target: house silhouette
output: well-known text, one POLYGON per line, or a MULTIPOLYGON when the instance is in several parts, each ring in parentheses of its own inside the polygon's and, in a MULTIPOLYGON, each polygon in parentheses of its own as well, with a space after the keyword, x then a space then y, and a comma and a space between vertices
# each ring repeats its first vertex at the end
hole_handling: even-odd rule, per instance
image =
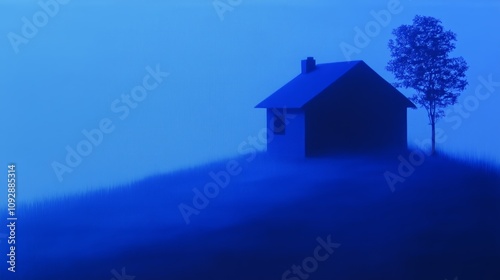
POLYGON ((267 108, 268 144, 268 153, 277 155, 301 156, 314 156, 329 153, 377 152, 381 151, 407 149, 407 108, 416 108, 416 106, 400 92, 362 61, 357 61, 317 64, 313 57, 301 61, 302 72, 289 82, 260 103, 255 108, 267 108))

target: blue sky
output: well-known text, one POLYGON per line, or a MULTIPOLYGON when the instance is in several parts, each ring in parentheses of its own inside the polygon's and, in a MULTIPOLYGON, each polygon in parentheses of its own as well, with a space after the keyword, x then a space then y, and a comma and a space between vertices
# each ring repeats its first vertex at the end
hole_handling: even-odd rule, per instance
MULTIPOLYGON (((19 45, 17 55, 9 39, 11 32, 22 35, 23 17, 31 21, 36 13, 43 10, 37 1, 7 1, 0 3, 0 60, 0 113, 4 124, 0 148, 2 167, 11 162, 18 163, 19 195, 25 200, 75 192, 97 187, 125 183, 153 174, 193 166, 238 154, 237 147, 250 136, 256 135, 265 124, 263 111, 252 107, 299 73, 300 60, 313 55, 319 63, 347 60, 340 47, 341 43, 354 45, 355 27, 363 29, 374 20, 372 11, 378 12, 398 3, 391 1, 352 1, 341 4, 330 1, 235 1, 231 11, 224 13, 222 21, 210 0, 188 0, 171 3, 160 1, 67 1, 27 43, 19 45), (109 119, 114 127, 79 165, 60 182, 53 170, 53 161, 64 163, 68 146, 74 148, 85 138, 81 131, 95 129, 103 119, 109 119), (123 119, 111 109, 113 102, 142 83, 149 67, 170 73, 158 87, 152 91, 123 119)), ((500 82, 500 39, 495 28, 499 26, 500 1, 425 1, 400 1, 397 14, 371 38, 369 43, 350 58, 363 60, 385 78, 392 82, 392 75, 384 69, 390 55, 387 46, 392 30, 402 24, 409 24, 416 14, 441 18, 445 27, 458 34, 456 55, 464 56, 470 67, 468 72, 469 86, 458 103, 473 102, 474 91, 481 83, 480 77, 500 82)), ((477 104, 469 103, 465 115, 450 114, 454 121, 439 123, 448 139, 438 147, 451 152, 483 157, 500 162, 500 113, 500 86, 488 97, 477 104)), ((430 138, 430 128, 423 109, 409 111, 409 142, 430 138)), ((413 93, 409 90, 402 90, 407 96, 413 93)))

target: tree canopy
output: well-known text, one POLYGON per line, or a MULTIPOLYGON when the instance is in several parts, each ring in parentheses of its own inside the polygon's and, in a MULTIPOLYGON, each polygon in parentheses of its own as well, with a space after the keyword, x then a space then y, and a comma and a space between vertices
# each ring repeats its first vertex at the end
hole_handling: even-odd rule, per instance
POLYGON ((394 74, 397 80, 395 87, 415 89, 415 93, 410 99, 417 104, 426 109, 432 129, 432 153, 435 154, 435 123, 444 116, 444 108, 456 103, 459 96, 468 84, 466 77, 468 66, 463 57, 450 57, 450 53, 455 50, 456 34, 451 31, 444 29, 440 20, 432 17, 417 15, 413 20, 413 25, 403 25, 393 30, 394 39, 390 40, 388 45, 391 53, 391 58, 386 69, 394 74))

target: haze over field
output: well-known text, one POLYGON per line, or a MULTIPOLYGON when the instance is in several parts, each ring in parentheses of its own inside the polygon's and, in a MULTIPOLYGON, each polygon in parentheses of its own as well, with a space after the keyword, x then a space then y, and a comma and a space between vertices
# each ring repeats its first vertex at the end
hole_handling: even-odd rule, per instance
MULTIPOLYGON (((459 106, 440 124, 446 139, 438 148, 453 153, 466 154, 500 162, 499 133, 500 82, 500 38, 494 30, 499 24, 500 4, 496 1, 456 1, 452 3, 423 1, 356 1, 340 4, 329 1, 244 1, 219 17, 211 1, 181 1, 177 3, 122 1, 68 1, 24 44, 18 45, 17 55, 9 40, 10 31, 22 36, 23 16, 32 21, 33 15, 42 10, 37 1, 8 1, 0 3, 0 60, 0 112, 3 123, 0 143, 1 167, 13 162, 18 165, 19 195, 23 200, 33 199, 84 190, 88 188, 125 183, 148 175, 191 166, 239 154, 238 146, 253 137, 265 126, 264 111, 252 107, 299 73, 300 60, 313 55, 319 63, 347 60, 339 46, 348 44, 358 48, 349 58, 361 59, 390 82, 394 78, 384 69, 389 57, 387 45, 392 30, 402 24, 409 24, 416 13, 441 18, 445 27, 458 34, 456 55, 465 57, 470 67, 468 74, 469 86, 460 99, 459 106), (102 128, 107 131, 87 155, 59 180, 53 169, 54 161, 66 165, 67 146, 74 150, 86 137, 81 131, 102 128), (397 7, 388 22, 384 22, 364 46, 356 45, 356 27, 364 30, 379 12, 390 7, 397 7), (142 85, 147 74, 151 76, 150 83, 158 82, 156 88, 142 95, 140 101, 123 98, 137 86, 142 85), (474 97, 479 86, 482 98, 474 97)), ((409 143, 430 138, 430 130, 424 110, 409 110, 409 143)), ((402 90, 408 97, 412 91, 402 90)), ((264 149, 260 142, 256 149, 264 149)))
POLYGON ((303 278, 312 279, 382 279, 393 280, 449 279, 455 275, 460 279, 498 279, 500 275, 499 260, 499 194, 500 174, 492 169, 444 157, 431 158, 393 192, 389 191, 382 172, 396 164, 396 160, 373 157, 319 158, 304 161, 279 161, 261 154, 250 163, 247 156, 233 158, 238 164, 236 175, 229 177, 220 176, 220 190, 207 192, 202 186, 208 182, 202 177, 209 172, 226 170, 227 162, 221 161, 183 172, 159 175, 109 192, 96 192, 70 198, 40 203, 23 209, 19 232, 18 265, 16 274, 1 270, 10 279, 83 279, 126 279, 115 276, 114 270, 142 279, 271 279, 294 280, 303 278), (327 256, 310 261, 319 238, 335 245, 327 256), (180 212, 178 206, 181 202, 195 211, 180 212), (292 267, 303 266, 302 274, 292 267), (318 265, 306 266, 309 261, 318 265))

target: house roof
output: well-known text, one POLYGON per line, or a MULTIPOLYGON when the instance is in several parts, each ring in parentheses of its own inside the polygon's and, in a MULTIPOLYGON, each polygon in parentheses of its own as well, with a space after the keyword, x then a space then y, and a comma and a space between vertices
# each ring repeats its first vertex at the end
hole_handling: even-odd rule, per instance
MULTIPOLYGON (((308 73, 302 73, 297 76, 257 105, 256 108, 302 108, 310 101, 329 87, 335 83, 352 69, 357 66, 367 67, 377 75, 367 64, 362 61, 350 61, 348 62, 338 62, 334 63, 318 64, 315 66, 314 70, 308 73)), ((401 93, 389 83, 386 84, 397 92, 404 100, 406 107, 417 107, 401 93)))

